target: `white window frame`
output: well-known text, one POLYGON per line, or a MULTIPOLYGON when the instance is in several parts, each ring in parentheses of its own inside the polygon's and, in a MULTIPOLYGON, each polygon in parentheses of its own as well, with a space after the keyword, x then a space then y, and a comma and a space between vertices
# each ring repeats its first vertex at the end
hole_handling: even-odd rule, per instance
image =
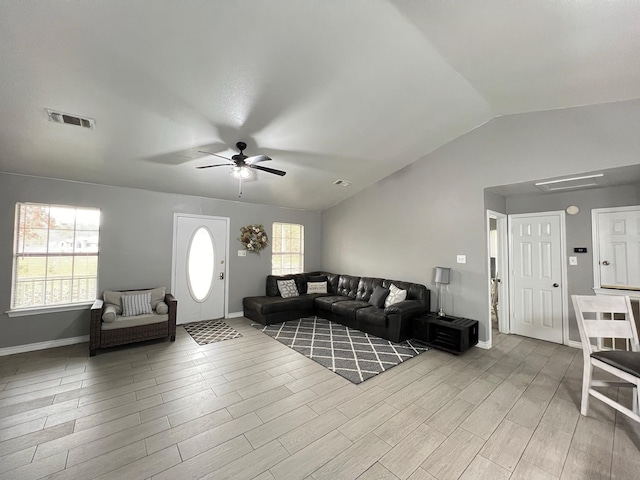
POLYGON ((19 259, 29 257, 38 257, 45 258, 47 262, 52 258, 59 257, 73 257, 73 264, 77 258, 95 256, 99 262, 99 247, 100 231, 98 225, 98 243, 94 250, 82 252, 77 251, 76 245, 80 241, 77 237, 77 233, 86 230, 78 229, 77 220, 78 212, 90 211, 100 213, 100 209, 93 207, 81 207, 69 205, 47 204, 28 202, 17 202, 15 212, 13 262, 11 288, 10 310, 6 312, 10 317, 82 309, 94 302, 97 294, 98 271, 99 265, 96 264, 95 276, 78 275, 72 271, 70 277, 52 279, 45 270, 45 276, 33 282, 42 282, 42 301, 35 304, 16 304, 16 291, 18 287, 18 270, 19 259), (47 239, 45 252, 23 252, 19 243, 24 237, 24 232, 19 232, 21 210, 26 207, 60 208, 74 209, 73 241, 70 247, 72 251, 50 251, 51 247, 49 236, 51 232, 48 219, 42 230, 46 230, 47 239), (72 286, 80 278, 86 279, 87 294, 77 301, 63 302, 47 302, 47 289, 53 280, 70 281, 72 286))
POLYGON ((272 226, 272 236, 271 240, 272 248, 272 275, 283 275, 296 273, 300 273, 304 271, 304 225, 300 224, 280 222, 274 222, 272 226), (300 252, 291 252, 292 242, 299 240, 291 237, 286 237, 282 235, 282 226, 294 226, 300 228, 299 248, 300 252), (286 255, 297 256, 299 261, 295 267, 284 269, 282 258, 286 255), (281 247, 280 250, 276 250, 276 238, 279 238, 281 247), (276 268, 276 263, 279 265, 276 268))

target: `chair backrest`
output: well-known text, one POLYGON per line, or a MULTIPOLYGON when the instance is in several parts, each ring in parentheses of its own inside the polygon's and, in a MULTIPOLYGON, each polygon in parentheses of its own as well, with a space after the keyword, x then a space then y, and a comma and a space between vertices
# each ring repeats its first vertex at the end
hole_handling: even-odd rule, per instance
POLYGON ((640 347, 637 330, 631 306, 629 296, 621 296, 599 295, 595 296, 577 295, 572 295, 572 299, 584 352, 589 354, 599 350, 604 349, 602 339, 612 339, 611 347, 605 349, 615 349, 616 344, 614 339, 626 339, 627 350, 640 351, 640 347), (597 339, 597 344, 590 343, 593 338, 597 339))

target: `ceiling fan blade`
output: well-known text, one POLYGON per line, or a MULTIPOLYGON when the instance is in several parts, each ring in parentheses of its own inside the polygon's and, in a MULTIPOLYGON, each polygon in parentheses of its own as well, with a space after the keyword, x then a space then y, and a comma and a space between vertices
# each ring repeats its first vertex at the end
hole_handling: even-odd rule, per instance
POLYGON ((270 168, 257 165, 250 164, 246 166, 263 171, 281 176, 287 175, 285 174, 287 173, 283 171, 270 168))
POLYGON ((197 151, 200 153, 212 155, 226 160, 231 161, 231 159, 219 155, 211 152, 203 151, 197 151))
POLYGON ((269 161, 273 160, 269 157, 265 155, 255 155, 257 156, 252 156, 245 159, 245 163, 249 164, 253 164, 265 161, 269 161))
POLYGON ((215 164, 213 165, 199 166, 195 167, 198 169, 202 169, 214 167, 221 166, 230 166, 233 164, 215 164))

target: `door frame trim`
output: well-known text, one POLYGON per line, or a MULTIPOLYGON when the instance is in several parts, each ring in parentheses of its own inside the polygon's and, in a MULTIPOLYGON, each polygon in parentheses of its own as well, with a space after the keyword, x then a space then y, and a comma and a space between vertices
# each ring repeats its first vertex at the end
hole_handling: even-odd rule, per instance
MULTIPOLYGON (((506 334, 510 334, 509 279, 508 226, 508 218, 507 214, 490 210, 486 210, 486 217, 487 245, 487 271, 490 276, 491 269, 490 260, 491 256, 490 235, 490 219, 495 219, 497 224, 498 238, 498 250, 499 252, 497 269, 501 272, 502 277, 499 286, 498 295, 501 315, 499 316, 498 331, 506 334)), ((487 293, 490 326, 491 328, 491 283, 489 280, 487 293)), ((490 333, 490 345, 492 342, 492 334, 490 333)), ((489 332, 493 329, 489 328, 489 332)))
POLYGON ((197 219, 216 220, 225 221, 225 232, 226 240, 224 272, 224 282, 223 286, 224 290, 224 306, 223 310, 225 319, 228 318, 229 310, 229 295, 228 282, 229 276, 228 272, 229 266, 229 251, 230 229, 230 217, 225 217, 213 216, 196 214, 180 213, 174 213, 173 224, 173 237, 172 254, 171 277, 171 293, 175 292, 176 278, 176 258, 177 254, 176 250, 177 242, 177 233, 178 217, 197 219))
POLYGON ((567 266, 566 241, 566 215, 564 210, 557 211, 535 212, 520 214, 508 214, 508 234, 509 238, 508 247, 509 264, 511 267, 509 270, 509 315, 510 331, 514 330, 511 322, 513 314, 512 310, 515 304, 515 293, 513 289, 514 282, 513 278, 514 274, 513 267, 513 237, 512 218, 526 218, 557 215, 560 220, 560 257, 561 279, 562 322, 562 345, 569 345, 568 304, 567 266))

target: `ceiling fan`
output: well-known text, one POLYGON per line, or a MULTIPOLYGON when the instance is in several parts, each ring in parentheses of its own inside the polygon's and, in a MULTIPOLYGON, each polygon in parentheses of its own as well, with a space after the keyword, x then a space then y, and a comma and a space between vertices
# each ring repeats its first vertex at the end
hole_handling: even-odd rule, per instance
POLYGON ((200 169, 222 166, 233 166, 230 172, 231 176, 240 180, 248 178, 252 176, 251 168, 282 176, 286 175, 286 172, 279 170, 266 167, 260 165, 256 165, 257 163, 271 160, 271 158, 265 155, 259 155, 248 157, 243 153, 247 146, 245 142, 237 142, 236 147, 240 150, 239 154, 233 155, 230 159, 214 153, 203 151, 198 152, 203 153, 222 158, 228 161, 229 163, 200 166, 195 168, 200 169))

